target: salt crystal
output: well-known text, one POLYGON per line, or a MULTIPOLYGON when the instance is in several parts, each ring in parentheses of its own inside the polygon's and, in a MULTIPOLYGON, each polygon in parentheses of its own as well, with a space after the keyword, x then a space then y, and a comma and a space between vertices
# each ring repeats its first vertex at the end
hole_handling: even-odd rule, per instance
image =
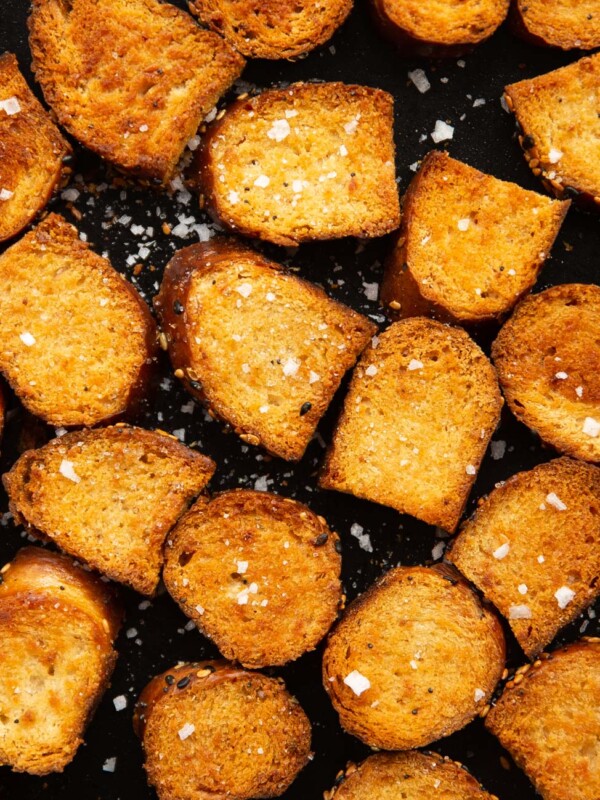
POLYGON ((241 295, 246 298, 251 294, 252 290, 252 285, 249 283, 243 283, 236 287, 236 291, 241 295))
POLYGON ((528 605, 511 605, 509 608, 509 619, 513 620, 522 619, 532 619, 532 613, 528 605))
POLYGON ((347 134, 352 134, 356 132, 361 115, 357 114, 355 118, 349 122, 344 125, 344 129, 347 134))
POLYGON ((369 534, 364 534, 364 529, 361 525, 357 523, 353 523, 350 529, 350 534, 357 539, 361 548, 362 549, 367 552, 372 553, 373 549, 369 534))
POLYGON ((485 695, 485 693, 482 689, 478 688, 476 688, 474 692, 474 699, 476 703, 479 702, 484 699, 485 695))
POLYGON ((420 360, 415 359, 411 359, 407 367, 408 372, 409 371, 413 371, 422 369, 424 365, 423 364, 420 360))
POLYGON ((270 180, 267 176, 263 175, 260 175, 254 182, 254 186, 256 186, 261 188, 265 188, 270 185, 270 180))
POLYGON ((113 698, 113 703, 116 711, 122 711, 127 707, 128 703, 127 697, 124 695, 120 695, 113 698))
POLYGON ((63 459, 59 467, 59 473, 68 479, 75 483, 79 483, 81 480, 80 476, 76 474, 73 466, 73 462, 63 459))
POLYGON ((419 68, 408 72, 408 77, 418 90, 421 93, 425 93, 432 87, 423 69, 419 68))
POLYGON ((561 586, 554 594, 554 596, 558 602, 559 608, 564 609, 572 601, 575 596, 575 592, 567 586, 561 586))
POLYGON ((565 154, 556 148, 552 147, 548 154, 548 159, 549 163, 554 164, 558 163, 563 156, 565 154))
POLYGON ((178 732, 178 736, 182 741, 186 739, 190 736, 195 732, 195 725, 190 723, 185 723, 182 727, 178 732))
POLYGON ((7 115, 13 115, 21 111, 21 107, 18 100, 15 96, 11 96, 5 100, 0 100, 0 110, 4 110, 7 115))
POLYGON ((300 366, 300 362, 293 358, 288 358, 283 365, 283 372, 285 376, 292 376, 296 374, 300 366))
POLYGON ((20 335, 20 339, 25 345, 29 347, 35 345, 36 341, 33 335, 29 332, 25 332, 20 335))
POLYGON ((359 696, 371 687, 370 680, 355 669, 344 678, 343 682, 352 689, 355 694, 359 696))
POLYGON ((452 139, 454 134, 454 127, 441 120, 436 120, 434 131, 431 134, 432 140, 436 143, 452 139))
POLYGON ((378 370, 376 366, 375 365, 371 365, 365 370, 365 374, 369 376, 373 376, 377 374, 378 370))
POLYGON ((290 134, 291 130, 290 126, 286 119, 274 120, 271 127, 267 133, 267 137, 277 142, 282 141, 290 134))
POLYGON ((507 542, 497 548, 493 553, 494 558, 500 560, 504 558, 508 553, 510 549, 510 544, 507 542))
POLYGON ((0 191, 0 199, 1 201, 5 201, 9 199, 13 196, 14 192, 11 191, 3 187, 0 191))
POLYGON ((458 220, 457 226, 459 230, 463 231, 467 231, 470 226, 470 218, 463 218, 458 220))
POLYGON ((583 426, 582 431, 587 435, 594 438, 598 437, 600 434, 600 423, 595 419, 591 417, 586 417, 583 426))
POLYGON ((104 772, 114 773, 116 768, 117 759, 116 757, 112 757, 105 760, 102 768, 104 772))
POLYGON ((547 503, 555 508, 560 511, 563 511, 567 509, 566 504, 562 501, 560 499, 553 491, 547 495, 545 499, 547 503))
POLYGON ((474 465, 468 464, 465 468, 465 470, 466 474, 471 475, 476 475, 477 470, 476 469, 474 465))

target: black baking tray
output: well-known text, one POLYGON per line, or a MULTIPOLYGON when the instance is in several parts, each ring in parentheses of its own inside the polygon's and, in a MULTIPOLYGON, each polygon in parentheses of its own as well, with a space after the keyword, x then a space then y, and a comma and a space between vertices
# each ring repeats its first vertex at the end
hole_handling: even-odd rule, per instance
MULTIPOLYGON (((503 28, 465 59, 444 61, 406 60, 374 31, 365 3, 359 1, 347 22, 328 43, 296 62, 249 61, 237 92, 298 80, 340 80, 383 88, 395 96, 395 132, 400 190, 404 190, 413 174, 409 168, 434 146, 430 134, 439 118, 455 126, 454 139, 444 144, 452 155, 480 169, 534 190, 543 190, 524 163, 515 135, 514 119, 501 108, 500 98, 504 84, 552 70, 579 58, 580 52, 563 53, 526 45, 503 28), (421 95, 406 75, 418 66, 425 69, 432 89, 421 95)), ((185 441, 213 457, 218 465, 211 490, 259 486, 301 500, 327 519, 343 540, 343 587, 351 600, 392 565, 431 563, 433 547, 439 540, 434 528, 380 506, 317 488, 317 474, 347 383, 341 388, 300 464, 286 463, 245 445, 195 405, 190 415, 189 398, 172 377, 167 358, 163 358, 161 383, 136 422, 144 426, 185 433, 185 441), (373 553, 364 551, 350 531, 355 523, 370 535, 373 553)), ((0 798, 82 800, 144 800, 157 797, 146 782, 140 745, 131 728, 134 700, 151 677, 181 660, 196 660, 217 655, 216 648, 192 627, 164 591, 151 601, 123 589, 127 615, 117 646, 120 655, 111 685, 97 711, 75 760, 63 773, 40 778, 0 769, 0 798), (111 700, 124 693, 129 707, 117 713, 111 700), (117 757, 114 773, 102 770, 106 759, 117 757)), ((49 206, 74 222, 97 251, 108 253, 113 265, 130 279, 149 302, 156 293, 164 267, 175 250, 198 240, 195 232, 184 238, 162 234, 161 222, 177 223, 181 217, 208 224, 195 199, 143 189, 129 183, 94 193, 88 187, 116 177, 98 158, 76 146, 73 184, 81 192, 72 204, 82 217, 76 220, 65 199, 55 198, 49 206), (138 276, 129 257, 137 255, 143 243, 150 251, 138 276), (130 226, 154 227, 153 236, 133 236, 130 226), (128 225, 116 220, 131 217, 128 225)), ((320 649, 285 668, 266 672, 282 676, 312 719, 314 758, 284 796, 288 800, 320 798, 347 762, 364 758, 370 749, 342 731, 320 682, 320 649)), ((262 250, 385 327, 387 321, 376 303, 367 297, 365 284, 379 284, 389 238, 365 242, 347 240, 307 244, 293 251, 260 244, 262 250)), ((479 721, 430 747, 464 763, 488 790, 503 800, 532 800, 536 795, 530 783, 479 721)), ((563 282, 600 282, 598 218, 571 209, 535 290, 563 282)), ((507 442, 505 457, 495 460, 488 453, 474 487, 467 511, 500 480, 556 456, 506 410, 493 440, 507 442)), ((0 0, 0 50, 14 51, 33 89, 42 97, 31 76, 26 24, 29 3, 22 0, 0 0)), ((11 396, 0 466, 3 472, 14 462, 25 432, 30 441, 44 440, 54 432, 27 416, 11 396)), ((8 520, 6 498, 1 496, 0 563, 8 561, 25 542, 25 534, 8 520)), ((600 627, 593 613, 585 613, 559 635, 552 648, 586 634, 600 635, 600 627)), ((526 660, 507 629, 509 668, 526 660)))

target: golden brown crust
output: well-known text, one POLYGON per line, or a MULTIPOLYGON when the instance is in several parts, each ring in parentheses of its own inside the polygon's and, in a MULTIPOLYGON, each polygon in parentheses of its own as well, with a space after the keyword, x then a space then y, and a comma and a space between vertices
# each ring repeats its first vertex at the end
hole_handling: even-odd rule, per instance
POLYGON ((194 179, 214 217, 230 230, 283 245, 295 245, 301 242, 350 236, 375 237, 394 231, 400 222, 399 201, 395 180, 392 96, 380 89, 337 83, 296 83, 284 89, 265 90, 258 96, 236 100, 223 116, 210 125, 197 152, 194 179))
POLYGON ((181 519, 167 541, 163 578, 167 589, 187 616, 194 620, 203 633, 213 639, 225 657, 239 662, 248 668, 283 665, 316 647, 335 619, 342 600, 340 577, 341 562, 339 537, 328 528, 324 519, 299 502, 264 492, 235 490, 218 494, 211 501, 201 500, 181 519))
POLYGON ((520 131, 519 141, 527 161, 534 174, 540 178, 548 190, 560 198, 569 197, 582 207, 598 211, 600 204, 600 53, 551 72, 506 86, 505 97, 508 107, 515 115, 520 131))
POLYGON ((600 469, 566 458, 560 458, 516 475, 495 489, 479 506, 474 516, 464 524, 447 557, 473 582, 507 619, 517 639, 528 657, 533 657, 554 638, 559 629, 574 619, 593 602, 600 592, 598 581, 600 574, 600 469))
POLYGON ((306 763, 310 754, 310 723, 296 700, 288 694, 282 681, 240 669, 224 661, 207 661, 191 664, 182 664, 154 678, 141 694, 134 718, 134 728, 142 738, 149 781, 156 789, 160 800, 245 800, 274 797, 283 793, 306 763))
POLYGON ((25 452, 3 478, 15 522, 24 524, 33 535, 52 541, 62 549, 113 579, 127 584, 145 594, 153 594, 157 587, 163 562, 163 542, 168 532, 193 499, 200 493, 214 472, 215 464, 205 456, 186 447, 166 434, 120 425, 114 427, 73 432, 52 441, 42 448, 25 452), (113 510, 108 519, 103 510, 109 503, 113 510))
POLYGON ((404 56, 439 57, 457 57, 471 52, 475 46, 491 36, 508 14, 510 0, 470 0, 459 2, 423 2, 419 0, 370 0, 371 8, 376 25, 384 36, 394 42, 404 56))
POLYGON ((463 727, 475 717, 488 701, 504 668, 505 648, 502 628, 496 616, 482 605, 477 596, 455 570, 445 565, 433 567, 399 567, 391 570, 349 606, 344 616, 329 637, 323 658, 323 683, 345 729, 372 747, 397 750, 424 746, 463 727))
POLYGON ((328 297, 323 290, 283 270, 280 266, 236 241, 216 239, 208 243, 193 245, 178 251, 167 266, 155 304, 167 342, 175 374, 183 380, 186 389, 205 403, 212 414, 223 419, 248 443, 263 446, 275 455, 292 460, 301 458, 315 429, 345 374, 376 330, 376 326, 363 316, 328 297))
POLYGON ((29 22, 33 69, 48 102, 65 128, 87 147, 126 170, 164 183, 170 178, 187 142, 195 133, 202 120, 242 71, 244 60, 217 34, 199 28, 188 14, 168 3, 147 0, 34 0, 29 22))
POLYGON ((250 58, 291 59, 311 50, 327 41, 344 21, 352 9, 352 0, 321 0, 317 4, 310 0, 242 0, 191 0, 189 9, 198 15, 203 22, 222 35, 243 55, 250 58))
POLYGON ((384 753, 372 755, 358 765, 350 763, 343 774, 338 775, 335 787, 324 795, 324 800, 398 800, 429 800, 433 797, 440 797, 444 800, 498 800, 485 791, 462 764, 430 752, 414 752, 384 753))
POLYGON ((122 611, 111 588, 92 575, 78 568, 67 557, 28 546, 0 571, 0 624, 3 646, 0 656, 0 762, 17 770, 41 775, 62 770, 72 759, 81 742, 85 728, 109 681, 116 659, 112 646, 122 620, 122 611))
POLYGON ((10 282, 13 290, 0 293, 0 313, 3 323, 0 333, 0 368, 23 404, 32 413, 55 425, 92 425, 118 417, 135 408, 146 391, 157 353, 156 328, 149 309, 133 287, 102 258, 89 249, 88 244, 80 240, 77 231, 59 215, 50 214, 32 231, 23 237, 0 256, 0 279, 3 284, 10 282))
POLYGON ((598 723, 598 709, 600 705, 600 639, 583 639, 562 649, 545 655, 532 666, 528 664, 518 670, 508 682, 501 697, 486 717, 485 725, 510 753, 516 762, 526 773, 544 800, 596 800, 600 795, 600 771, 598 767, 598 754, 600 746, 600 731, 598 723))
POLYGON ((63 160, 71 153, 71 149, 31 91, 19 70, 16 57, 10 53, 4 53, 0 58, 0 102, 15 99, 19 109, 16 113, 0 112, 0 242, 13 237, 25 227, 45 205, 61 180, 63 169, 63 160))
POLYGON ((403 201, 401 226, 396 244, 387 260, 380 299, 394 317, 431 316, 441 321, 473 326, 501 321, 522 295, 531 290, 546 259, 571 202, 558 202, 481 172, 439 151, 431 151, 425 158, 419 171, 411 182, 403 201))
POLYGON ((600 46, 600 7, 597 0, 512 0, 509 16, 509 21, 512 31, 528 42, 535 45, 559 48, 563 50, 579 49, 588 50, 600 46))
POLYGON ((562 284, 525 298, 501 330, 492 348, 492 354, 504 395, 511 410, 518 419, 538 433, 542 440, 563 453, 589 461, 600 461, 600 352, 598 345, 600 334, 600 286, 579 284, 562 284))
POLYGON ((498 423, 502 402, 494 369, 484 354, 463 330, 421 317, 414 317, 393 324, 364 352, 354 373, 332 444, 327 454, 319 482, 321 487, 350 493, 394 508, 452 532, 458 523, 490 438, 498 423))

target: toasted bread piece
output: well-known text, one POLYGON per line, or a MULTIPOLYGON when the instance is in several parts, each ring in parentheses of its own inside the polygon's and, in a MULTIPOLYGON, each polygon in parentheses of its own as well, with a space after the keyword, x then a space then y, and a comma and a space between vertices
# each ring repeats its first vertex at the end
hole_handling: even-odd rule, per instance
POLYGON ((600 46, 600 0, 512 0, 509 18, 512 30, 526 40, 534 44, 560 48, 564 50, 576 49, 589 50, 600 46))
POLYGON ((578 616, 600 593, 600 526, 600 469, 568 458, 560 458, 516 475, 495 489, 480 505, 473 518, 465 523, 447 556, 485 595, 506 617, 517 639, 528 656, 533 657, 552 640, 560 628, 578 616))
POLYGON ((167 540, 163 578, 167 589, 182 609, 217 645, 224 656, 249 668, 283 665, 315 647, 327 632, 335 619, 342 600, 340 577, 341 563, 339 538, 328 527, 324 519, 299 502, 264 492, 233 490, 218 495, 210 501, 201 498, 179 522, 167 540))
POLYGON ((19 551, 13 560, 0 570, 0 746, 0 765, 7 765, 16 771, 40 775, 63 770, 72 759, 83 740, 84 731, 108 682, 116 660, 113 644, 121 622, 121 612, 112 589, 95 577, 77 567, 66 557, 31 546, 19 551))
POLYGON ((24 228, 46 204, 61 179, 64 159, 71 153, 71 147, 64 139, 28 86, 19 69, 16 57, 10 53, 4 53, 0 58, 0 103, 3 107, 0 111, 0 241, 11 238, 24 228), (5 110, 7 101, 9 110, 5 110))
POLYGON ((535 175, 540 177, 547 189, 559 197, 571 197, 577 202, 589 208, 598 209, 600 202, 600 53, 546 74, 505 86, 505 98, 508 106, 515 114, 521 133, 519 140, 527 160, 535 175))
POLYGON ((169 3, 146 0, 34 0, 29 24, 33 69, 48 102, 65 128, 83 144, 111 162, 138 175, 164 182, 171 176, 188 140, 193 136, 202 120, 242 71, 244 60, 218 34, 200 29, 189 15, 169 3))
POLYGON ((310 755, 311 725, 296 699, 287 692, 282 680, 243 670, 223 661, 206 661, 192 664, 181 664, 153 679, 142 692, 136 710, 134 725, 144 747, 149 782, 155 787, 160 800, 245 800, 275 797, 284 792, 307 762, 310 755))
POLYGON ((0 256, 0 320, 0 369, 26 408, 51 424, 70 426, 93 425, 124 413, 138 402, 143 394, 156 356, 156 329, 148 308, 134 288, 113 269, 108 261, 94 253, 78 236, 76 229, 56 214, 52 214, 0 256))
POLYGON ((373 747, 391 750, 410 749, 423 746, 462 728, 473 719, 489 700, 504 668, 505 647, 502 629, 495 615, 482 605, 477 596, 455 570, 444 565, 433 567, 398 567, 391 570, 349 606, 341 621, 329 636, 323 658, 323 683, 346 731, 373 747))
POLYGON ((513 679, 508 682, 500 699, 486 717, 486 726, 499 740, 529 777, 544 800, 596 800, 600 795, 600 720, 597 712, 600 707, 600 640, 584 640, 548 655, 542 660, 521 668, 513 679))
POLYGON ((533 285, 557 235, 570 203, 554 200, 483 173, 439 151, 432 151, 426 157, 418 173, 412 181, 404 198, 402 224, 396 245, 388 259, 381 291, 381 300, 395 316, 429 315, 444 321, 470 325, 500 320, 533 285))
POLYGON ((163 561, 163 543, 167 533, 212 476, 215 466, 211 460, 164 434, 126 426, 71 432, 36 450, 30 450, 23 454, 3 480, 15 522, 24 524, 33 533, 52 541, 62 549, 113 579, 124 583, 145 594, 152 594, 156 590, 163 561))
POLYGON ((451 532, 456 528, 485 451, 498 422, 502 403, 495 372, 485 355, 463 330, 421 317, 415 317, 392 324, 363 354, 355 371, 319 482, 323 488, 341 491, 395 508, 451 532))
POLYGON ((307 241, 351 236, 368 237, 380 236, 397 228, 400 221, 399 200, 395 179, 392 96, 378 89, 340 83, 296 83, 284 89, 266 90, 257 96, 236 101, 223 116, 210 126, 198 151, 195 180, 206 198, 210 211, 222 224, 235 231, 283 245, 293 245, 307 241))
POLYGON ((589 461, 600 461, 600 351, 597 344, 600 339, 600 286, 564 283, 525 298, 501 330, 492 348, 492 355, 507 403, 517 418, 538 433, 543 440, 561 452, 589 461))
POLYGON ((237 51, 250 58, 282 59, 296 57, 311 50, 327 41, 344 21, 352 9, 352 0, 319 0, 318 4, 312 0, 190 0, 190 10, 198 15, 203 22, 222 35, 237 51))
POLYGON ((219 239, 181 249, 168 264, 155 305, 161 319, 175 373, 182 378, 187 389, 206 403, 211 411, 229 423, 247 443, 263 446, 276 456, 294 460, 301 458, 319 422, 347 370, 352 367, 377 327, 368 319, 328 297, 323 290, 283 270, 280 266, 241 244, 219 239))
POLYGON ((398 46, 404 55, 454 57, 470 52, 475 46, 491 36, 507 16, 510 0, 370 0, 375 22, 383 34, 398 46))
POLYGON ((382 753, 371 756, 357 766, 351 763, 342 775, 338 777, 335 787, 324 795, 324 800, 399 800, 431 800, 435 797, 445 800, 498 800, 481 788, 479 784, 461 764, 433 753, 422 753, 416 752, 382 753))

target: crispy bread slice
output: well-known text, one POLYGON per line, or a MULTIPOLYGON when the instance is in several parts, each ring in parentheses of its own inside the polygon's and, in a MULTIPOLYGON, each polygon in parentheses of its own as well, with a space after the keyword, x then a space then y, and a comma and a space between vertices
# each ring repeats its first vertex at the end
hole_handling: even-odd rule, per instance
POLYGON ((600 204, 600 53, 549 73, 504 87, 506 102, 515 115, 522 134, 519 138, 525 157, 534 173, 541 178, 547 189, 559 197, 572 197, 576 202, 597 210, 600 204))
POLYGON ((531 669, 527 665, 519 670, 514 678, 508 682, 500 699, 486 717, 486 726, 511 754, 515 761, 526 773, 544 800, 596 800, 600 795, 600 639, 579 641, 536 662, 531 669))
POLYGON ((73 432, 53 441, 41 448, 25 452, 3 479, 15 521, 24 523, 32 532, 52 541, 62 549, 113 579, 124 583, 145 594, 152 594, 156 590, 163 561, 162 549, 165 536, 212 476, 215 466, 211 460, 164 434, 125 426, 73 432))
POLYGON ((512 0, 511 10, 509 16, 512 30, 526 40, 534 44, 560 48, 564 50, 576 49, 585 50, 593 49, 600 46, 600 5, 598 0, 512 0))
POLYGON ((234 490, 217 495, 210 502, 201 498, 181 520, 167 540, 163 578, 167 589, 182 609, 217 645, 224 656, 249 668, 283 665, 315 647, 327 632, 335 619, 342 600, 340 577, 341 563, 339 538, 328 527, 324 519, 299 502, 264 492, 234 490))
POLYGON ((79 239, 76 229, 56 214, 52 214, 0 256, 0 320, 0 369, 27 409, 51 424, 68 426, 93 425, 120 415, 136 404, 144 392, 156 354, 156 329, 148 308, 133 287, 103 259, 79 239))
POLYGON ((552 640, 560 628, 578 616, 600 593, 600 469, 568 458, 560 458, 514 476, 496 489, 482 502, 473 518, 464 524, 448 557, 485 595, 506 617, 517 639, 528 656, 533 657, 552 640))
POLYGON ((510 0, 370 0, 375 21, 383 34, 398 46, 404 55, 455 57, 469 52, 478 44, 491 36, 507 16, 510 0))
POLYGON ((412 181, 404 198, 402 223, 396 245, 388 259, 381 291, 381 300, 395 316, 429 315, 445 321, 471 325, 499 320, 514 306, 518 299, 532 288, 557 235, 570 203, 557 201, 486 174, 450 157, 445 152, 433 151, 426 156, 418 173, 412 181))
POLYGON ((263 446, 273 454, 292 460, 301 458, 318 422, 328 406, 346 371, 352 366, 377 328, 368 319, 328 297, 323 290, 283 270, 280 266, 241 244, 223 239, 181 249, 168 264, 155 305, 160 316, 174 368, 188 390, 205 401, 212 412, 224 419, 249 443, 263 446))
POLYGON ((311 50, 327 41, 344 21, 352 9, 352 0, 320 0, 316 3, 312 0, 191 0, 190 10, 198 15, 203 22, 219 33, 242 54, 250 58, 282 59, 296 57, 311 50))
POLYGON ((445 800, 498 800, 481 788, 479 784, 461 764, 433 753, 414 752, 382 753, 370 756, 358 766, 350 764, 331 791, 324 794, 324 800, 403 800, 431 800, 436 797, 445 800))
POLYGON ((148 0, 35 0, 29 22, 33 68, 47 101, 64 127, 87 147, 119 166, 136 174, 164 182, 171 176, 188 140, 193 136, 202 120, 242 71, 244 60, 218 34, 200 29, 189 15, 170 4, 148 0))
POLYGON ((465 726, 481 711, 489 700, 504 668, 505 648, 503 632, 497 617, 481 604, 477 596, 455 570, 446 566, 430 567, 398 567, 391 570, 349 606, 341 621, 329 636, 323 658, 323 683, 346 731, 373 747, 392 751, 424 746, 465 726))
POLYGON ((492 355, 507 403, 517 418, 537 432, 543 440, 561 452, 589 461, 600 461, 600 301, 600 286, 564 283, 525 298, 501 330, 492 348, 492 355))
POLYGON ((293 245, 306 241, 350 236, 371 237, 383 235, 397 228, 400 220, 399 201, 395 179, 392 96, 378 89, 340 83, 296 83, 284 89, 267 90, 254 97, 236 101, 223 116, 210 126, 198 151, 196 180, 214 216, 230 229, 282 245, 293 245))
POLYGON ((340 419, 320 477, 320 485, 390 506, 451 532, 456 528, 490 438, 498 423, 502 402, 494 369, 484 354, 465 332, 422 317, 415 317, 392 324, 364 353, 355 371, 340 419))
POLYGON ((0 761, 0 765, 7 765, 16 771, 40 775, 63 770, 72 759, 83 740, 84 731, 108 682, 116 660, 116 654, 112 646, 121 622, 121 612, 110 587, 76 566, 66 557, 37 548, 23 548, 0 572, 0 761))
POLYGON ((307 762, 310 755, 311 725, 296 699, 287 692, 282 680, 247 671, 222 661, 210 661, 192 664, 181 664, 154 678, 141 693, 133 723, 142 741, 146 758, 145 765, 149 781, 155 788, 160 800, 245 800, 275 797, 284 792, 307 762))
POLYGON ((0 58, 0 154, 0 241, 10 238, 22 230, 46 204, 61 179, 64 159, 71 153, 71 149, 29 88, 19 69, 16 57, 10 53, 4 53, 0 58))

